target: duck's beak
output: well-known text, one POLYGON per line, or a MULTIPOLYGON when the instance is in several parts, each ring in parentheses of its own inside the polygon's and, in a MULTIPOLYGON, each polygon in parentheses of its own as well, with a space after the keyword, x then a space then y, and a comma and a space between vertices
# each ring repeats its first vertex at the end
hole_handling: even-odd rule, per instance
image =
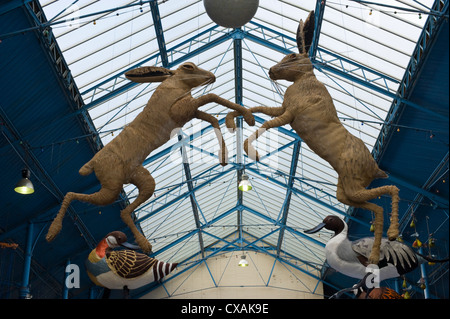
POLYGON ((126 242, 122 243, 120 245, 125 248, 133 250, 139 250, 140 248, 140 246, 136 245, 126 242))
POLYGON ((305 230, 304 233, 308 234, 312 234, 317 232, 319 231, 327 225, 325 223, 321 223, 319 224, 315 227, 309 230, 305 230))

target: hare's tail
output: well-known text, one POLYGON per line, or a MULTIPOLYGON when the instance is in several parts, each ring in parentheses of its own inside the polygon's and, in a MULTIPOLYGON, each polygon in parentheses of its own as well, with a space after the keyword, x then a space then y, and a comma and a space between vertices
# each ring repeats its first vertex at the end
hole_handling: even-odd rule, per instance
POLYGON ((92 159, 89 161, 80 168, 79 173, 81 175, 86 176, 92 173, 94 170, 93 160, 92 159))
POLYGON ((379 169, 378 169, 375 174, 374 177, 375 178, 379 179, 378 178, 382 179, 387 178, 388 178, 388 176, 383 170, 379 169))

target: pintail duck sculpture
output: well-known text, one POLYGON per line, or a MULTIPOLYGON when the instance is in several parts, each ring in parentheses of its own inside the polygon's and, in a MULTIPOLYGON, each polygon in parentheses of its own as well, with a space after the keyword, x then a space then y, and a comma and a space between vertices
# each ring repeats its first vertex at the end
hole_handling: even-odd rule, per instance
POLYGON ((91 251, 86 261, 87 274, 93 283, 101 287, 108 288, 105 292, 109 295, 109 289, 123 289, 126 298, 129 290, 139 288, 152 282, 158 281, 173 271, 176 267, 178 263, 166 263, 150 257, 142 253, 136 252, 140 247, 127 242, 127 237, 123 232, 117 231, 113 231, 104 237, 98 244, 96 248, 91 251), (126 249, 118 250, 112 250, 123 246, 126 249))
MULTIPOLYGON (((369 258, 374 242, 374 237, 366 237, 352 242, 348 238, 348 225, 340 217, 329 215, 321 223, 312 229, 303 232, 310 234, 318 232, 323 228, 336 232, 335 234, 327 243, 325 247, 326 257, 328 264, 337 271, 343 274, 353 278, 363 279, 367 273, 367 267, 370 265, 369 258)), ((380 257, 377 265, 379 277, 379 282, 386 279, 395 278, 412 271, 420 264, 427 261, 438 262, 445 262, 449 259, 441 260, 435 260, 417 253, 407 245, 398 241, 391 241, 386 238, 382 238, 380 249, 380 257)))

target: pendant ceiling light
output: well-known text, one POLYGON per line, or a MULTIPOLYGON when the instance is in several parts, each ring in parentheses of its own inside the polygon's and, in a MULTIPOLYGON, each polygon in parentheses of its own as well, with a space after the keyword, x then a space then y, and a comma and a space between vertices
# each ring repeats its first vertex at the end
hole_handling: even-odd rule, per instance
POLYGON ((30 176, 30 171, 26 168, 25 167, 22 171, 22 178, 16 185, 14 189, 17 193, 22 194, 30 194, 34 193, 34 188, 32 183, 29 178, 30 176))
POLYGON ((249 265, 245 255, 243 255, 242 254, 241 259, 239 262, 238 266, 243 267, 247 267, 249 265))
POLYGON ((249 180, 248 176, 245 173, 244 175, 243 173, 242 178, 239 184, 238 189, 242 191, 248 191, 252 189, 252 187, 249 180))

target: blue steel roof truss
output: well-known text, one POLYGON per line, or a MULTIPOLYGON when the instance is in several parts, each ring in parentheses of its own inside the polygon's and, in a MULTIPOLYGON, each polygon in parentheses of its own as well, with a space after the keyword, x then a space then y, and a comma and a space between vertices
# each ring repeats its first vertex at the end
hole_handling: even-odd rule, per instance
MULTIPOLYGON (((173 198, 174 187, 157 199, 165 198, 165 203, 149 213, 138 218, 135 222, 138 224, 177 202, 190 197, 196 228, 188 233, 153 253, 154 257, 197 234, 199 239, 199 252, 191 257, 201 254, 201 259, 187 268, 183 272, 203 262, 208 258, 228 249, 234 250, 244 248, 262 251, 280 261, 300 270, 334 288, 334 284, 320 278, 312 271, 307 271, 290 262, 289 253, 282 250, 284 232, 288 231, 314 244, 323 246, 323 244, 287 225, 290 200, 293 194, 308 198, 367 228, 368 223, 356 215, 352 216, 354 209, 347 212, 335 207, 332 201, 328 201, 322 196, 314 196, 295 187, 295 183, 308 183, 295 177, 301 143, 301 139, 293 132, 279 127, 281 133, 296 139, 288 145, 293 145, 293 155, 287 183, 283 183, 265 173, 255 161, 243 166, 239 160, 234 163, 230 161, 231 168, 221 169, 218 164, 196 176, 191 175, 189 164, 183 164, 186 179, 183 183, 188 184, 188 191, 173 198), (280 220, 275 220, 245 205, 242 192, 237 192, 237 205, 204 224, 200 222, 195 193, 210 183, 237 170, 239 179, 245 169, 287 190, 280 220), (276 226, 266 237, 279 231, 277 247, 265 248, 255 244, 266 236, 250 243, 244 237, 243 230, 244 212, 257 216, 276 226), (237 221, 239 236, 235 241, 229 241, 214 235, 205 229, 236 211, 238 217, 237 221), (226 243, 223 248, 211 252, 203 244, 203 234, 226 243), (206 180, 195 186, 191 182, 201 176, 206 176, 206 180)), ((147 63, 161 64, 166 67, 173 67, 230 39, 234 43, 235 91, 236 103, 243 105, 242 78, 243 63, 242 52, 242 40, 247 39, 284 54, 295 52, 295 48, 287 44, 296 40, 255 22, 251 22, 241 29, 234 29, 226 33, 218 32, 216 25, 169 49, 166 46, 157 1, 148 1, 150 6, 160 52, 129 68, 131 69, 147 63), (274 34, 285 43, 284 47, 272 42, 267 33, 274 34), (193 50, 195 44, 202 44, 193 50), (176 52, 178 58, 172 58, 176 52), (204 35, 208 35, 205 42, 204 35)), ((428 40, 432 37, 437 18, 430 17, 423 36, 419 43, 409 71, 405 75, 398 92, 391 92, 388 83, 398 84, 398 81, 332 52, 320 48, 318 39, 326 1, 318 0, 316 7, 316 30, 312 48, 312 60, 317 70, 330 72, 360 84, 394 99, 394 103, 386 123, 391 124, 397 117, 396 111, 400 104, 407 105, 426 111, 433 116, 440 115, 408 100, 407 91, 408 85, 415 77, 414 72, 428 46, 428 40)), ((119 87, 113 86, 113 90, 104 90, 123 76, 122 72, 81 93, 73 91, 70 98, 80 101, 82 96, 92 93, 90 104, 78 103, 75 108, 88 125, 88 130, 95 132, 87 111, 105 101, 133 87, 135 83, 129 82, 119 87)), ((417 192, 419 196, 426 196, 442 208, 448 209, 448 199, 442 198, 428 191, 425 185, 416 186, 391 175, 390 180, 417 192)), ((185 154, 185 147, 195 148, 189 142, 208 133, 213 127, 209 126, 186 138, 179 137, 178 148, 185 154)), ((147 165, 167 155, 176 148, 172 146, 150 156, 143 164, 147 165)), ((375 158, 381 155, 388 133, 381 133, 374 151, 375 158)), ((76 89, 69 71, 64 73, 64 66, 60 68, 68 88, 76 89)), ((445 12, 448 8, 448 1, 445 1, 444 10, 441 3, 435 2, 440 8, 433 7, 434 11, 445 12)), ((25 5, 30 12, 37 13, 32 0, 25 5)), ((38 35, 54 42, 51 33, 38 33, 38 35)), ((152 200, 137 209, 136 213, 151 205, 157 200, 152 200)), ((138 295, 143 295, 156 287, 152 286, 140 291, 138 295)), ((91 238, 87 245, 93 246, 93 238, 86 233, 85 239, 91 238)), ((242 129, 242 118, 237 118, 237 128, 242 129)), ((384 125, 382 131, 389 131, 394 126, 384 125)), ((39 30, 45 25, 45 21, 38 21, 39 30)), ((94 138, 97 143, 94 148, 100 148, 100 139, 94 138)), ((255 115, 257 122, 261 124, 265 121, 255 115)), ((201 152, 217 157, 205 150, 196 148, 201 152)), ((448 164, 448 153, 443 162, 448 164)), ((224 117, 218 123, 224 125, 224 117)), ((285 145, 274 152, 282 150, 285 145)), ((331 199, 335 195, 328 194, 331 199)))
MULTIPOLYGON (((320 58, 320 63, 316 62, 315 66, 320 70, 325 69, 368 87, 378 92, 394 98, 399 101, 426 111, 424 107, 418 106, 395 93, 391 92, 386 82, 399 83, 393 79, 361 65, 326 50, 316 47, 314 48, 318 54, 312 58, 313 62, 320 58), (361 71, 363 77, 357 77, 353 75, 355 68, 347 70, 344 65, 349 64, 361 71), (370 80, 363 74, 366 72, 376 75, 376 80, 370 80), (327 61, 321 56, 324 54, 332 56, 333 60, 327 61), (341 68, 336 68, 336 64, 329 63, 337 60, 342 62, 337 63, 341 68)), ((282 47, 275 45, 268 40, 254 35, 249 31, 244 31, 240 29, 235 29, 232 36, 235 46, 235 78, 236 102, 242 104, 242 66, 241 39, 245 38, 266 46, 286 54, 290 52, 292 48, 282 47)), ((269 221, 279 226, 280 233, 275 257, 280 258, 281 249, 288 211, 290 196, 294 190, 292 187, 294 179, 296 165, 295 156, 293 156, 293 161, 291 164, 291 173, 289 177, 289 183, 285 186, 287 191, 282 218, 280 222, 272 220, 269 221)), ((243 206, 242 195, 238 193, 238 205, 235 209, 238 213, 238 221, 239 237, 238 242, 242 245, 244 241, 242 233, 242 214, 244 210, 254 213, 266 219, 268 219, 265 215, 243 206)), ((406 187, 412 188, 420 194, 427 194, 431 198, 436 198, 436 196, 427 192, 421 188, 406 184, 391 176, 390 180, 406 187)), ((277 32, 256 23, 251 22, 249 23, 262 30, 266 30, 276 34, 277 32)), ((319 17, 323 16, 323 11, 325 6, 324 1, 317 1, 319 8, 321 8, 319 17)), ((297 146, 296 153, 294 147, 294 154, 298 154, 298 149, 300 145, 301 141, 297 141, 295 145, 297 146)), ((448 200, 441 201, 441 204, 448 208, 448 200)), ((358 222, 358 218, 352 216, 346 216, 358 222)), ((242 173, 242 167, 237 165, 236 169, 242 173)), ((252 171, 267 178, 257 170, 252 171)), ((302 234, 298 233, 304 236, 309 240, 313 240, 302 234)), ((243 122, 237 122, 239 127, 243 122)), ((251 166, 245 169, 252 170, 251 166)), ((286 36, 279 34, 280 38, 286 36)), ((433 112, 429 114, 436 116, 433 112)), ((314 276, 311 272, 307 274, 314 276)), ((320 29, 320 20, 318 25, 320 29)), ((345 212, 339 212, 345 214, 345 212)))

